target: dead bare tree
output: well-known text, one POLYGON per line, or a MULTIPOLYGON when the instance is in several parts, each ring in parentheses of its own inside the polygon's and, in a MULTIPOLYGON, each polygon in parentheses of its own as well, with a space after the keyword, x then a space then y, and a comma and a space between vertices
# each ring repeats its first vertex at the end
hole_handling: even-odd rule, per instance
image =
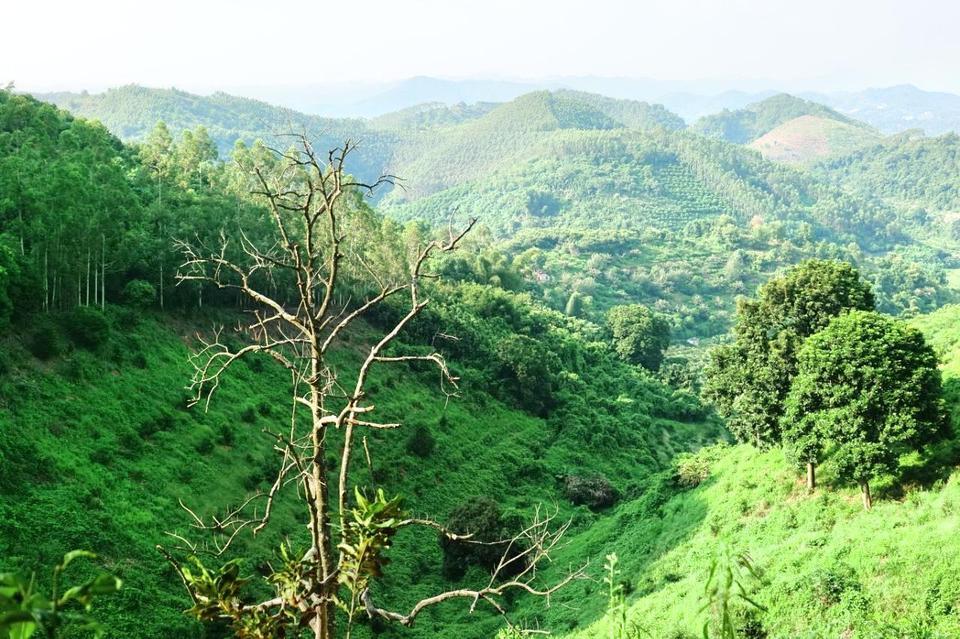
POLYGON ((367 429, 395 429, 401 424, 376 421, 366 389, 372 367, 422 362, 438 368, 444 393, 456 393, 457 381, 439 352, 411 355, 388 350, 401 332, 429 303, 422 286, 432 256, 455 250, 475 222, 415 250, 403 279, 378 273, 360 253, 349 250, 350 195, 370 193, 394 179, 387 175, 369 184, 351 179, 344 167, 354 145, 348 142, 321 158, 304 135, 299 135, 295 151, 275 152, 280 162, 269 170, 254 166, 255 193, 266 201, 274 236, 271 241, 223 235, 216 249, 180 241, 185 260, 177 276, 178 282, 195 281, 238 292, 253 306, 253 320, 239 331, 246 337, 244 346, 230 349, 220 329, 204 340, 191 359, 195 371, 191 383, 194 403, 208 404, 230 366, 244 356, 260 353, 272 358, 291 374, 293 410, 288 430, 271 433, 279 459, 273 484, 217 518, 206 519, 185 506, 194 528, 212 534, 212 541, 204 545, 175 533, 179 546, 195 556, 204 550, 221 556, 244 529, 256 534, 268 525, 278 496, 291 484, 306 510, 310 543, 305 553, 283 548, 284 564, 270 575, 278 596, 256 603, 242 603, 237 563, 230 562, 214 572, 195 558, 185 563, 163 548, 194 600, 193 612, 201 619, 229 619, 239 637, 280 637, 288 627, 308 627, 316 639, 348 636, 357 612, 410 626, 424 608, 457 597, 487 603, 503 613, 500 596, 511 588, 546 597, 582 574, 582 568, 570 571, 552 585, 538 585, 538 571, 562 538, 567 526, 552 529, 553 517, 537 513, 532 524, 510 540, 500 541, 505 551, 488 584, 478 589, 457 589, 425 599, 403 614, 375 606, 369 587, 378 576, 393 535, 401 528, 420 525, 453 539, 467 539, 430 520, 406 517, 399 498, 388 499, 381 490, 369 496, 349 481, 358 432, 367 429), (393 296, 407 297, 406 312, 369 347, 356 370, 347 373, 332 366, 328 356, 356 320, 393 296), (375 286, 375 292, 362 302, 342 303, 344 270, 348 264, 375 286), (291 304, 264 292, 280 273, 294 284, 291 304), (338 471, 328 470, 325 461, 330 446, 336 446, 338 471), (347 623, 337 627, 337 608, 347 623))

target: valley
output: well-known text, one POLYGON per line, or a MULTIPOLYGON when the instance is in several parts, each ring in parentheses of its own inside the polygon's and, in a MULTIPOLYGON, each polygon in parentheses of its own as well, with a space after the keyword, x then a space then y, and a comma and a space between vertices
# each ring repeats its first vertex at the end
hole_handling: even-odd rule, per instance
MULTIPOLYGON (((107 638, 314 636, 316 614, 286 587, 327 588, 335 620, 358 638, 515 639, 527 630, 567 638, 923 638, 960 636, 958 420, 960 341, 957 135, 901 132, 837 106, 781 94, 686 122, 663 105, 562 88, 467 104, 428 103, 370 117, 326 118, 230 95, 127 86, 89 94, 0 95, 0 569, 42 576, 70 549, 96 552, 97 567, 70 568, 86 579, 102 569, 124 581, 118 592, 96 597, 94 612, 107 638), (876 381, 878 410, 837 404, 798 437, 798 406, 821 408, 850 390, 812 399, 807 395, 839 374, 814 368, 836 355, 818 337, 828 330, 858 371, 886 370, 870 357, 892 344, 918 356, 893 362, 921 396, 876 381), (477 545, 500 549, 537 512, 562 525, 563 537, 520 588, 415 607, 437 593, 511 581, 477 545), (316 529, 302 507, 324 501, 340 512, 336 591, 284 570, 316 570, 316 529), (285 481, 283 473, 304 462, 341 480, 349 507, 315 496, 309 479, 285 481), (217 392, 207 402, 192 363, 213 344, 218 354, 244 350, 226 376, 198 378, 217 392), (309 439, 309 391, 323 374, 332 380, 313 410, 325 445, 300 458, 289 452, 309 439), (272 520, 262 531, 237 523, 250 495, 269 498, 272 520), (375 549, 352 568, 365 582, 343 578, 354 550, 347 529, 375 549), (274 617, 245 602, 276 596, 284 603, 274 617), (364 384, 346 388, 386 335, 364 384), (395 624, 369 602, 420 615, 395 624), (833 423, 861 424, 863 441, 849 442, 833 423), (366 500, 399 514, 383 522, 362 509, 366 500), (342 461, 354 425, 366 427, 352 458, 342 461), (816 438, 816 488, 806 485, 811 442, 816 438), (300 231, 300 202, 320 212, 300 231), (215 521, 213 542, 199 542, 206 521, 215 521), (317 336, 330 336, 331 349, 316 356, 317 336), (404 519, 433 522, 426 529, 400 526, 404 519), (299 327, 315 341, 289 337, 299 327)), ((544 540, 525 536, 524 554, 544 540)))

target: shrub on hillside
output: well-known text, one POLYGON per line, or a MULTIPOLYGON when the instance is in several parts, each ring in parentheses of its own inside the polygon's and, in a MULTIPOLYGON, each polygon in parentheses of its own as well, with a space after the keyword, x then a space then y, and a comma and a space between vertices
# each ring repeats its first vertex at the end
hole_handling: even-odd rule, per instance
POLYGON ((510 538, 509 528, 497 503, 488 497, 479 496, 471 499, 457 507, 451 514, 446 524, 446 529, 458 534, 472 534, 470 541, 454 540, 441 535, 440 542, 443 553, 442 571, 447 578, 457 580, 463 577, 470 566, 478 566, 490 571, 494 569, 503 554, 504 544, 492 543, 510 538), (488 542, 484 544, 471 543, 469 541, 488 542))
POLYGON ((90 349, 96 348, 106 342, 109 337, 110 328, 107 320, 103 313, 93 308, 87 307, 77 307, 63 315, 63 324, 71 340, 78 346, 90 349))
POLYGON ((135 279, 128 282, 124 287, 121 295, 124 303, 132 307, 142 309, 152 306, 156 299, 156 289, 152 284, 146 281, 138 279, 135 279))
POLYGON ((429 429, 422 425, 416 425, 407 441, 406 448, 408 452, 422 458, 428 457, 433 451, 435 447, 435 441, 429 429))
POLYGON ((45 318, 38 321, 35 326, 28 339, 28 347, 31 353, 40 360, 47 360, 60 355, 66 350, 66 344, 59 327, 53 322, 45 318))
POLYGON ((607 479, 601 476, 587 477, 575 475, 570 475, 565 478, 564 485, 565 496, 575 505, 585 505, 593 510, 609 507, 616 503, 619 496, 617 491, 607 479))
POLYGON ((673 467, 673 476, 675 484, 682 488, 693 488, 699 485, 708 479, 710 475, 710 465, 708 460, 705 455, 699 454, 692 454, 686 453, 678 456, 674 462, 673 467))
POLYGON ((820 605, 825 608, 838 604, 845 598, 848 593, 859 593, 861 586, 853 569, 843 564, 839 564, 829 569, 816 570, 810 577, 808 581, 811 590, 820 605))

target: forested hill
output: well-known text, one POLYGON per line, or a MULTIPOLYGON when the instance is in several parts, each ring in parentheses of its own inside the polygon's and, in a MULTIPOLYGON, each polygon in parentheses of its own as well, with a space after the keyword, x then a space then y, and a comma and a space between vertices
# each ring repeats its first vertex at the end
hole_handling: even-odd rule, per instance
POLYGON ((693 128, 700 133, 738 144, 748 144, 788 121, 798 117, 810 115, 838 121, 850 125, 867 128, 868 125, 853 119, 823 105, 786 94, 779 94, 734 111, 725 110, 718 114, 705 116, 696 122, 693 128))
MULTIPOLYGON (((207 410, 189 403, 190 352, 219 325, 231 327, 248 318, 235 291, 190 281, 174 288, 178 238, 208 246, 243 229, 249 238, 268 238, 266 207, 252 197, 239 165, 254 156, 268 170, 273 156, 260 147, 238 150, 236 163, 217 162, 214 147, 198 133, 169 139, 155 132, 142 148, 127 147, 101 127, 26 97, 0 91, 0 327, 0 569, 37 573, 45 588, 47 569, 76 547, 96 552, 100 562, 125 581, 122 591, 97 609, 109 639, 223 636, 215 629, 206 631, 183 613, 190 600, 155 546, 174 543, 166 533, 196 534, 178 499, 209 515, 271 486, 278 462, 268 433, 290 428, 288 373, 267 357, 240 362, 207 410)), ((436 267, 443 279, 423 282, 432 304, 404 330, 397 353, 436 343, 461 381, 458 396, 444 397, 433 371, 420 366, 375 367, 366 390, 386 419, 402 419, 403 429, 372 430, 363 443, 371 464, 359 471, 358 480, 404 497, 412 512, 460 527, 482 521, 490 542, 531 516, 538 503, 575 522, 570 537, 610 523, 607 515, 616 503, 639 497, 653 477, 669 469, 672 457, 724 437, 720 423, 687 387, 668 385, 623 354, 605 327, 544 308, 520 291, 521 275, 479 236, 436 267), (495 286, 489 265, 498 265, 495 286)), ((439 544, 435 530, 419 536, 403 531, 390 553, 390 577, 377 587, 379 596, 401 607, 435 592, 487 581, 488 555, 439 544)), ((404 273, 408 251, 435 237, 431 229, 384 220, 356 197, 343 230, 350 255, 363 250, 363 266, 404 273)), ((486 608, 471 616, 452 604, 423 615, 413 629, 362 624, 354 636, 490 639, 502 622, 486 608)), ((274 560, 282 541, 299 546, 308 536, 286 496, 275 504, 282 525, 263 535, 244 537, 235 548, 246 575, 274 560)), ((332 366, 348 371, 403 308, 389 304, 352 327, 343 347, 329 354, 332 366)), ((510 601, 520 614, 561 628, 598 614, 602 601, 582 610, 571 606, 586 593, 584 582, 555 600, 568 603, 546 612, 521 597, 510 601)), ((344 265, 344 299, 362 299, 367 291, 344 265)), ((565 570, 577 558, 566 556, 550 574, 565 570)), ((279 297, 285 285, 282 275, 269 283, 279 297)), ((601 562, 602 548, 593 547, 583 556, 601 562)), ((249 336, 228 330, 231 344, 249 336)), ((224 255, 244 255, 231 244, 224 255)))
POLYGON ((889 137, 878 143, 845 156, 825 161, 818 168, 818 173, 826 179, 833 181, 849 191, 863 194, 872 193, 881 196, 890 202, 902 207, 922 208, 932 215, 946 215, 951 226, 960 216, 960 137, 953 132, 936 137, 924 137, 918 130, 889 137))
MULTIPOLYGON (((572 91, 532 92, 504 104, 425 105, 372 120, 324 120, 225 95, 200 97, 177 91, 125 87, 97 95, 56 97, 57 101, 141 139, 161 118, 174 136, 201 124, 221 151, 238 139, 268 138, 292 125, 324 133, 314 141, 322 149, 351 138, 362 141, 349 169, 368 182, 384 171, 400 176, 402 188, 385 191, 378 205, 392 216, 442 226, 475 214, 525 276, 530 293, 555 309, 594 318, 615 304, 637 301, 655 305, 671 318, 677 338, 706 337, 726 332, 735 295, 752 290, 778 269, 809 256, 833 256, 857 261, 878 283, 888 309, 931 309, 949 297, 943 268, 951 266, 942 254, 914 241, 921 231, 935 235, 938 221, 925 219, 870 192, 763 160, 753 151, 683 129, 683 121, 660 106, 572 91)), ((826 113, 823 107, 785 96, 767 100, 751 116, 764 127, 801 112, 826 113)), ((869 132, 832 113, 829 121, 848 130, 869 132)))

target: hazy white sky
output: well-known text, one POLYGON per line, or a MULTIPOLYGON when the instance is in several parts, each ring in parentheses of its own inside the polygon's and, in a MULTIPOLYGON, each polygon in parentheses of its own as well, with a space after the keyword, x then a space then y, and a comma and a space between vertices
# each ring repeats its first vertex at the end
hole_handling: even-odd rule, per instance
POLYGON ((960 92, 960 0, 689 0, 486 0, 468 3, 454 0, 173 0, 154 2, 130 0, 0 0, 0 84, 13 79, 19 88, 30 90, 99 88, 127 83, 201 90, 247 85, 288 85, 351 81, 374 82, 413 76, 531 78, 580 75, 648 77, 664 80, 721 80, 748 88, 750 79, 782 88, 856 88, 910 82, 925 88, 960 92))

